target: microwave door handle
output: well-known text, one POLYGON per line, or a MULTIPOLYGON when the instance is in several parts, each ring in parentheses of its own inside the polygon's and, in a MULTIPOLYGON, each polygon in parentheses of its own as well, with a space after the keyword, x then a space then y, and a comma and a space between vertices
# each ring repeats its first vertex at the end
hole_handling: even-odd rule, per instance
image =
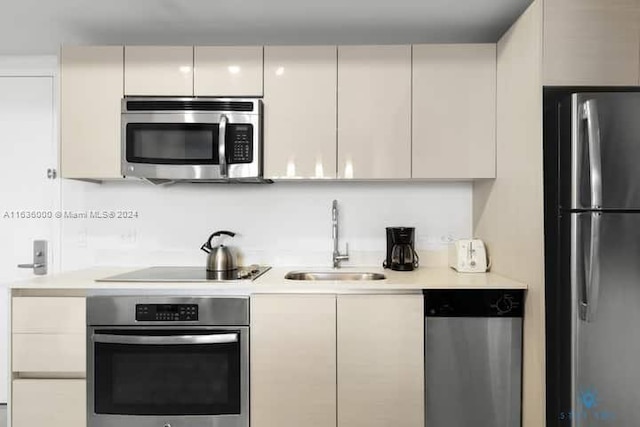
POLYGON ((239 333, 200 335, 159 336, 127 335, 119 335, 94 333, 92 338, 94 342, 98 343, 121 344, 144 345, 175 345, 198 344, 217 344, 234 343, 239 341, 239 333))
POLYGON ((597 102, 593 98, 584 102, 582 108, 582 112, 583 118, 586 122, 589 163, 591 207, 597 209, 602 208, 602 178, 601 155, 601 141, 597 102))
POLYGON ((228 176, 226 157, 226 130, 228 119, 226 115, 222 115, 220 119, 219 128, 218 146, 219 164, 221 178, 227 178, 228 176))

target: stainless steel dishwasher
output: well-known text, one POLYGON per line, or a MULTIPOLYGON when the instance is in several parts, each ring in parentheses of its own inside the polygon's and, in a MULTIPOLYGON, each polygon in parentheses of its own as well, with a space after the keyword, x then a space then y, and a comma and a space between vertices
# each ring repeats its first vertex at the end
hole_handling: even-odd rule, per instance
POLYGON ((521 398, 523 291, 483 290, 425 290, 425 331, 426 427, 521 427, 521 398))

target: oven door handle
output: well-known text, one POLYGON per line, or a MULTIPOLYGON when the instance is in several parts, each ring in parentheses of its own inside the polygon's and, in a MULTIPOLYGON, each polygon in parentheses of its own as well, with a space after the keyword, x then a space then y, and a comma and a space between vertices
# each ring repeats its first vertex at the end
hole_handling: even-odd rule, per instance
POLYGON ((172 345, 205 344, 217 344, 234 343, 239 341, 239 333, 215 334, 205 335, 151 336, 129 335, 118 335, 94 333, 92 338, 94 342, 99 343, 122 344, 145 345, 172 345))

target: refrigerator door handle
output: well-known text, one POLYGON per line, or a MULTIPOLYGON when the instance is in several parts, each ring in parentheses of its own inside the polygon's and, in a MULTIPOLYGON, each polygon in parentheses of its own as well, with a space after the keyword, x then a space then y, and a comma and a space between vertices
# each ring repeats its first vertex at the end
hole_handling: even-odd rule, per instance
POLYGON ((591 208, 598 209, 602 207, 602 178, 601 155, 601 142, 597 103, 595 99, 591 99, 584 102, 582 106, 582 118, 586 121, 587 139, 589 154, 589 168, 590 182, 591 208))
POLYGON ((591 322, 595 319, 595 315, 597 308, 599 296, 600 274, 600 230, 602 213, 598 212, 590 212, 591 220, 591 225, 590 236, 588 246, 588 259, 585 264, 586 269, 585 276, 584 296, 580 306, 580 314, 582 321, 591 322))

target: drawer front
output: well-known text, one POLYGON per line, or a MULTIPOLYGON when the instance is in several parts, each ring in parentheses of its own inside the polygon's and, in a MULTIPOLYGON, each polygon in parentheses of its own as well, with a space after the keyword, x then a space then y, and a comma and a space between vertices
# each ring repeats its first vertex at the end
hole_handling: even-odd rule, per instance
POLYGON ((81 297, 14 297, 12 301, 12 333, 52 333, 56 334, 85 333, 86 325, 86 299, 81 297))
POLYGON ((58 427, 86 427, 86 380, 13 380, 12 417, 12 427, 33 427, 37 426, 58 427))
POLYGON ((76 373, 84 374, 86 370, 86 334, 13 334, 12 372, 41 372, 76 373))

